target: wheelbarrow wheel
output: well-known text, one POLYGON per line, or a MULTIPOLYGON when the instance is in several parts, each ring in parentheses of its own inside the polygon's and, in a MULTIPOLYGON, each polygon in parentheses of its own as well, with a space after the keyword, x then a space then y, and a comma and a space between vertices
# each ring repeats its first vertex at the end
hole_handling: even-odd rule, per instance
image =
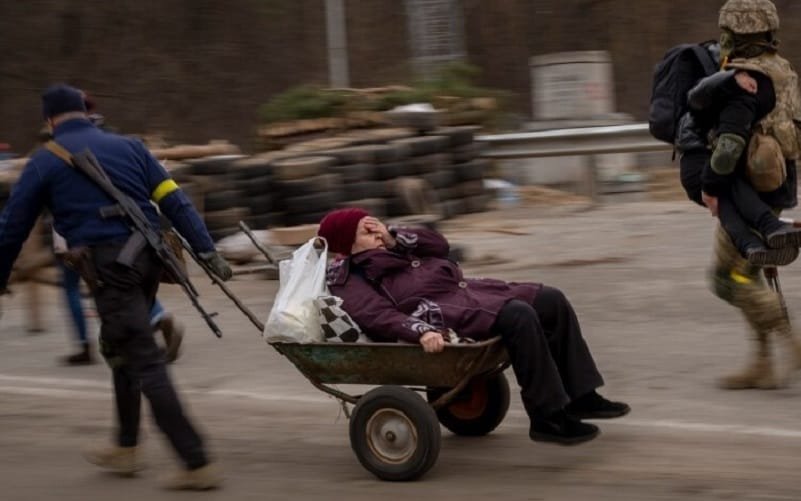
POLYGON ((398 481, 414 480, 428 471, 436 462, 440 449, 441 432, 437 418, 432 408, 416 392, 401 386, 381 386, 370 391, 360 398, 353 410, 350 422, 350 438, 352 449, 363 466, 381 480, 398 481))
MULTIPOLYGON (((439 422, 454 434, 464 436, 484 436, 493 431, 503 420, 508 410, 510 402, 510 388, 507 380, 502 372, 488 377, 479 377, 470 382, 464 390, 454 397, 452 401, 440 408, 436 412, 439 422)), ((433 402, 445 393, 448 389, 436 388, 428 388, 427 393, 428 402, 433 402)))

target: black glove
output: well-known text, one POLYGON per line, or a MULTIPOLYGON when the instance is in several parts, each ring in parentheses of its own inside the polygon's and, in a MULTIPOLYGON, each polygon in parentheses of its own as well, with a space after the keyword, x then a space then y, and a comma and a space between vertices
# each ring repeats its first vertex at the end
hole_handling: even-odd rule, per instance
POLYGON ((200 253, 198 257, 203 261, 205 265, 209 267, 214 274, 224 281, 229 280, 233 275, 232 269, 222 256, 216 252, 200 253))

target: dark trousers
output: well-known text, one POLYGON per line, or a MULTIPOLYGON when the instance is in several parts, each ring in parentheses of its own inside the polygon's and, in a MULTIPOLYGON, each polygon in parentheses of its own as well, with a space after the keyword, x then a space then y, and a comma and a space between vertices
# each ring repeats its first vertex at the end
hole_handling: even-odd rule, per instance
MULTIPOLYGON (((764 245, 760 237, 753 232, 755 230, 764 235, 777 229, 780 225, 778 218, 773 212, 770 206, 761 199, 758 192, 740 174, 734 174, 730 187, 718 196, 718 215, 721 225, 729 236, 740 253, 744 254, 747 247, 764 245)), ((702 191, 702 173, 710 159, 712 153, 704 149, 683 153, 681 159, 680 176, 682 184, 689 198, 703 207, 701 195, 702 191)))
POLYGON ((101 347, 112 369, 118 424, 118 446, 132 446, 138 443, 142 393, 148 399, 156 423, 189 469, 204 466, 207 462, 201 438, 185 415, 167 371, 164 357, 153 336, 149 313, 157 292, 162 266, 151 250, 145 249, 130 268, 115 262, 122 245, 109 245, 92 247, 92 259, 99 283, 95 295, 96 306, 101 322, 101 347))
POLYGON ((531 304, 518 300, 510 300, 500 311, 492 330, 501 336, 509 354, 514 372, 521 389, 521 396, 526 410, 530 417, 547 415, 562 408, 570 401, 590 392, 603 385, 603 381, 581 332, 579 323, 571 304, 559 289, 543 286, 531 304))

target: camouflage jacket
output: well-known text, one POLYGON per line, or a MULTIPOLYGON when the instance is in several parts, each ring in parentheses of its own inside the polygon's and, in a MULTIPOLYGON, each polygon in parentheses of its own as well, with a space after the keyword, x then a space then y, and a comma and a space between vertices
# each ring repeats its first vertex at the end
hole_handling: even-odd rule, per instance
POLYGON ((765 75, 772 80, 777 103, 772 110, 756 124, 753 129, 774 137, 779 143, 782 149, 782 153, 787 160, 797 160, 801 149, 801 137, 798 126, 801 122, 801 96, 798 85, 798 75, 787 60, 777 55, 767 53, 757 57, 745 59, 734 59, 725 65, 727 69, 736 69, 754 71, 765 75))

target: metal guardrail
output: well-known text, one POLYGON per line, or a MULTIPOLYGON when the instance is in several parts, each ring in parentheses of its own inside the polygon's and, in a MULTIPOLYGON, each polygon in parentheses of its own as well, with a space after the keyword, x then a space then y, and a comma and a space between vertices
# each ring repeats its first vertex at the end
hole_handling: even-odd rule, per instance
POLYGON ((652 138, 647 123, 636 124, 563 129, 529 132, 477 136, 475 140, 488 146, 481 154, 482 158, 499 160, 554 157, 563 156, 586 156, 585 184, 587 194, 595 201, 599 200, 596 155, 615 153, 672 152, 672 146, 652 138))
POLYGON ((514 133, 477 136, 476 140, 490 147, 481 154, 482 158, 501 159, 537 158, 557 156, 579 156, 612 153, 621 153, 671 151, 671 146, 652 137, 649 131, 647 122, 627 125, 561 129, 534 132, 514 133))

